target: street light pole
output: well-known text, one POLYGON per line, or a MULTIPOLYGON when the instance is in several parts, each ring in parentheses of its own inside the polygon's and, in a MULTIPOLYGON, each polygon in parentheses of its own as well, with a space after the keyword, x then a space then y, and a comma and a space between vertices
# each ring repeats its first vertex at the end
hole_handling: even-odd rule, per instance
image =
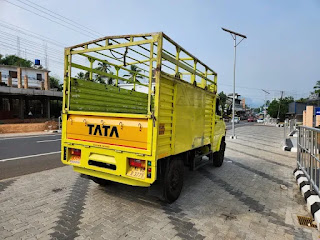
POLYGON ((235 124, 234 120, 235 116, 235 82, 236 64, 236 47, 244 40, 242 39, 248 38, 244 35, 224 28, 222 28, 222 30, 230 33, 234 41, 234 66, 233 83, 233 96, 232 113, 232 136, 229 138, 235 139, 237 138, 235 134, 235 124), (242 38, 237 44, 237 36, 241 37, 242 38))
POLYGON ((264 106, 265 104, 264 111, 264 122, 266 117, 267 102, 267 94, 271 95, 270 94, 268 91, 267 91, 263 89, 261 89, 265 94, 265 102, 264 106))

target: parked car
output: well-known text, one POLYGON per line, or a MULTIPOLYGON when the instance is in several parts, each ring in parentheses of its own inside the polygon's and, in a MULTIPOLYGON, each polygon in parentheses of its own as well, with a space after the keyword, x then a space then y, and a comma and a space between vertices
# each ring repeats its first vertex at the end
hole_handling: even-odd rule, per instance
POLYGON ((238 123, 240 122, 240 118, 238 117, 233 117, 235 118, 231 120, 231 122, 238 123))
POLYGON ((264 119, 257 119, 257 123, 264 123, 264 119))
POLYGON ((255 121, 254 117, 248 117, 247 121, 250 122, 255 122, 255 121))

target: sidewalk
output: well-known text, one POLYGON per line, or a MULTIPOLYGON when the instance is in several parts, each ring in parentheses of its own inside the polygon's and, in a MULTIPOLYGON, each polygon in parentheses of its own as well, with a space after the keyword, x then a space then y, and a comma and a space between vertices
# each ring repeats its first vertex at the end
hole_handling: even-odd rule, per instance
POLYGON ((318 239, 319 233, 316 228, 299 225, 298 216, 311 217, 306 208, 304 199, 291 174, 296 166, 296 154, 282 151, 279 146, 283 141, 282 129, 268 126, 248 125, 237 128, 238 140, 231 140, 229 131, 226 139, 227 145, 224 164, 219 168, 215 168, 211 165, 207 165, 196 171, 191 172, 186 169, 184 187, 180 197, 175 203, 169 205, 160 201, 161 191, 157 192, 156 187, 142 188, 115 183, 102 187, 87 179, 82 178, 68 166, 49 170, 0 181, 0 233, 1 239, 87 239, 178 239, 212 239, 275 240, 318 239))

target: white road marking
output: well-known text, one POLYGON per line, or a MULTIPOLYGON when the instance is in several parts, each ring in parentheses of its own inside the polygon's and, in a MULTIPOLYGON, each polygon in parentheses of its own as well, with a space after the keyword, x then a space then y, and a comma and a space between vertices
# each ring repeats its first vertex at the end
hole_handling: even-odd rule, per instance
POLYGON ((57 141, 61 141, 61 139, 56 139, 52 140, 45 140, 37 141, 37 143, 51 142, 57 141))
POLYGON ((55 136, 59 136, 62 134, 48 134, 44 135, 34 135, 22 137, 14 137, 4 138, 0 138, 0 141, 3 140, 20 139, 27 138, 45 137, 55 136))
POLYGON ((2 159, 0 159, 0 162, 4 162, 9 161, 22 159, 35 157, 49 155, 60 153, 61 153, 61 151, 57 151, 55 152, 51 152, 39 154, 24 156, 12 158, 2 159))

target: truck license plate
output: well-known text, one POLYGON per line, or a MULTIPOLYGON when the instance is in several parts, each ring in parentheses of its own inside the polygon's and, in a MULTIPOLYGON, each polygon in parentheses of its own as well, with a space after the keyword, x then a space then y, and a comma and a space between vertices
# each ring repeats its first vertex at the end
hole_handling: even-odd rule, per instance
POLYGON ((127 175, 132 177, 141 179, 145 179, 145 170, 140 168, 132 167, 130 167, 129 172, 128 170, 127 175))
POLYGON ((79 164, 80 164, 80 161, 81 157, 79 156, 72 155, 70 161, 70 163, 79 164))

